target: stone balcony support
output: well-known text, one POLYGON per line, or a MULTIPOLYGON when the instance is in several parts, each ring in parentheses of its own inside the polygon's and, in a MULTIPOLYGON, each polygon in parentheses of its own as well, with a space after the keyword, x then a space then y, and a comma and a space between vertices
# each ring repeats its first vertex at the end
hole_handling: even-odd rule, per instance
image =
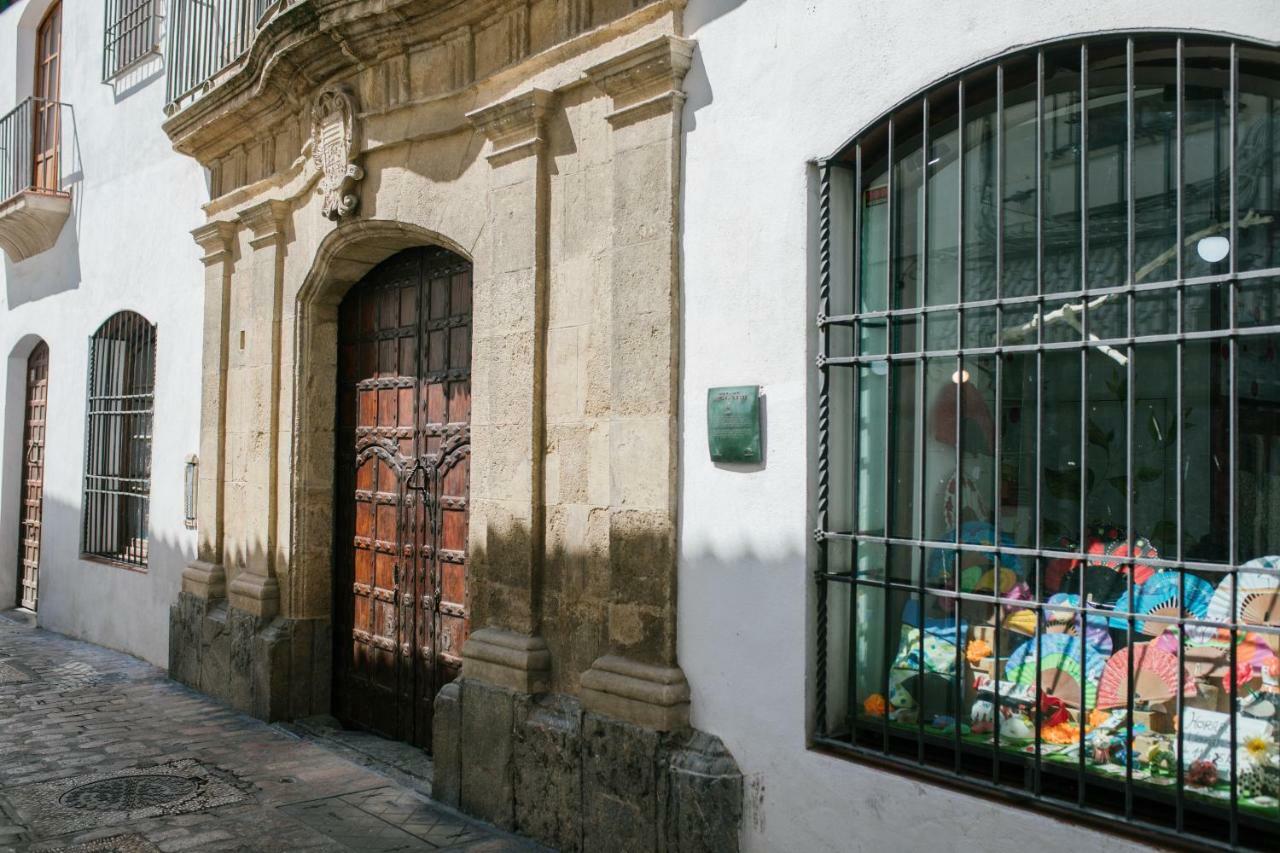
POLYGON ((72 200, 69 194, 25 190, 0 203, 0 247, 12 262, 16 263, 52 248, 55 244, 72 211, 72 200))

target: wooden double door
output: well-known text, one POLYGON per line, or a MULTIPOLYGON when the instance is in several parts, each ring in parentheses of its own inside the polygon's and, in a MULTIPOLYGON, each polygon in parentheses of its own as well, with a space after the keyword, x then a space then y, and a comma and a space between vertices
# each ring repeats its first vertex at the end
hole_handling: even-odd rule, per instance
POLYGON ((460 673, 460 648, 468 633, 467 561, 470 437, 471 267, 467 261, 441 248, 406 250, 376 267, 348 294, 340 306, 336 429, 334 714, 345 723, 430 749, 433 699, 440 688, 460 673))

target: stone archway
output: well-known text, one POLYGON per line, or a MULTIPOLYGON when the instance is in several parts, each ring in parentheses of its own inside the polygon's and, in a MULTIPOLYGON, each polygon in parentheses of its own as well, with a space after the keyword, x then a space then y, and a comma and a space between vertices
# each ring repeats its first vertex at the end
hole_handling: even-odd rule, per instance
POLYGON ((334 511, 335 389, 337 379, 339 307, 346 293, 381 262, 406 249, 434 244, 472 262, 471 254, 456 242, 422 227, 389 220, 355 220, 331 232, 322 241, 295 301, 292 410, 294 414, 292 459, 289 488, 291 517, 289 577, 281 579, 282 610, 292 618, 331 621, 334 511))

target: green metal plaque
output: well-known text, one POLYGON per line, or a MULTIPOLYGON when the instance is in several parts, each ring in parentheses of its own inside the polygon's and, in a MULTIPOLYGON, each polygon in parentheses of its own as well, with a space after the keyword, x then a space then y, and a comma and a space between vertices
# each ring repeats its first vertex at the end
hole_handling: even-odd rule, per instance
POLYGON ((708 435, 711 460, 715 462, 742 463, 760 463, 762 458, 759 386, 734 386, 708 389, 708 435))

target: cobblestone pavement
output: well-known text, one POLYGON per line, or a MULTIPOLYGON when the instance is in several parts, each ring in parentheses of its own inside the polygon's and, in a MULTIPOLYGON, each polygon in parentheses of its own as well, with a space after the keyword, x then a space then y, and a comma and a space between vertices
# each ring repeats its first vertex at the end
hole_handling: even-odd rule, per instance
POLYGON ((0 853, 149 853, 153 851, 403 851, 436 850, 500 853, 546 850, 471 820, 433 802, 411 786, 352 760, 348 749, 332 749, 296 733, 302 729, 268 725, 238 713, 167 679, 162 670, 123 654, 27 626, 8 614, 0 614, 0 853))

